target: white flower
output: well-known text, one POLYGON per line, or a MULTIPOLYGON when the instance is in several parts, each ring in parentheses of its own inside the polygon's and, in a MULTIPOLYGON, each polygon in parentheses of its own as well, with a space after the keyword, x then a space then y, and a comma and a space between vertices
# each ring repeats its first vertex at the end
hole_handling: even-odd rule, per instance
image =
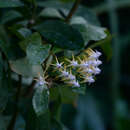
POLYGON ((102 70, 97 67, 96 68, 95 66, 94 71, 95 76, 96 74, 100 74, 101 71, 102 70))
POLYGON ((89 65, 88 61, 82 61, 79 66, 85 68, 89 66, 89 65))
POLYGON ((69 73, 68 79, 71 80, 75 80, 76 78, 74 75, 70 74, 69 73))
POLYGON ((96 66, 98 66, 102 64, 102 61, 101 61, 97 59, 98 60, 93 60, 91 61, 91 65, 96 66))
POLYGON ((90 68, 86 68, 85 70, 84 68, 82 72, 91 74, 91 73, 95 72, 90 68))
POLYGON ((60 64, 58 60, 56 56, 56 64, 51 64, 54 66, 58 69, 59 69, 63 68, 62 63, 63 65, 63 62, 61 63, 60 64))
POLYGON ((34 79, 36 80, 38 85, 42 86, 46 84, 47 84, 49 83, 45 81, 46 77, 45 78, 39 75, 38 79, 34 79))
POLYGON ((86 80, 88 83, 92 83, 95 82, 94 78, 92 76, 88 76, 86 79, 86 80))
POLYGON ((70 65, 74 67, 77 67, 78 66, 78 62, 76 61, 71 61, 71 64, 70 65))
POLYGON ((67 83, 76 87, 80 87, 80 85, 78 81, 74 80, 67 83))
POLYGON ((100 53, 102 52, 100 52, 96 50, 96 52, 95 52, 99 58, 102 54, 100 53))
POLYGON ((75 59, 73 54, 72 57, 72 61, 68 59, 66 59, 69 63, 70 61, 70 65, 68 65, 74 67, 78 67, 78 65, 79 65, 77 61, 75 59))
POLYGON ((63 77, 67 77, 69 74, 70 73, 65 70, 64 70, 62 71, 61 72, 61 76, 63 77))
POLYGON ((89 48, 86 52, 89 54, 89 58, 96 59, 97 59, 101 56, 101 52, 97 51, 98 50, 94 51, 93 50, 89 48))

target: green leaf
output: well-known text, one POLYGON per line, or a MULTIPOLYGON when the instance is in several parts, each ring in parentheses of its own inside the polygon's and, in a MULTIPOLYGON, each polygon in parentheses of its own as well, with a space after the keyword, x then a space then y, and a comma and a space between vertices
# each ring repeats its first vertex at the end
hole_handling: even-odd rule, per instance
POLYGON ((74 50, 78 50, 83 48, 84 47, 84 43, 83 39, 81 35, 77 30, 73 28, 69 25, 61 21, 55 20, 50 20, 46 21, 42 24, 35 27, 35 29, 39 31, 43 36, 44 38, 54 45, 56 45, 58 47, 65 49, 74 50))
MULTIPOLYGON (((47 7, 51 8, 60 9, 65 15, 66 16, 67 16, 69 12, 73 5, 73 2, 66 3, 58 1, 54 0, 56 1, 50 0, 45 1, 44 2, 42 1, 38 2, 38 6, 41 7, 47 7)), ((100 24, 95 13, 88 8, 84 6, 82 6, 80 5, 76 11, 74 15, 75 16, 82 16, 84 18, 90 23, 94 25, 100 25, 100 24)))
POLYGON ((23 52, 17 44, 11 44, 11 45, 7 43, 3 42, 0 38, 0 47, 6 56, 9 60, 15 60, 25 56, 24 52, 23 52))
POLYGON ((41 85, 37 86, 37 87, 32 100, 33 107, 35 111, 35 112, 37 115, 38 116, 39 116, 46 113, 48 109, 49 99, 49 92, 46 86, 45 85, 43 86, 39 86, 41 85))
POLYGON ((28 77, 36 77, 38 74, 39 72, 42 76, 43 73, 41 65, 34 65, 30 64, 27 58, 22 58, 24 59, 20 59, 15 61, 9 61, 11 69, 12 69, 12 71, 16 72, 18 74, 28 77))
POLYGON ((51 46, 48 44, 49 45, 44 45, 40 44, 42 45, 36 44, 32 44, 30 43, 27 47, 26 54, 27 52, 27 58, 28 58, 30 63, 33 64, 42 64, 48 56, 49 55, 49 51, 51 46))
POLYGON ((106 38, 106 36, 107 36, 105 32, 105 28, 100 27, 90 24, 82 17, 73 17, 70 23, 71 25, 72 23, 72 26, 80 31, 86 43, 86 44, 91 40, 98 41, 106 38))
POLYGON ((49 111, 48 111, 45 113, 39 116, 37 116, 33 109, 33 108, 29 109, 28 110, 27 119, 26 124, 30 124, 28 125, 26 125, 26 130, 50 130, 50 120, 49 111))
POLYGON ((22 18, 22 15, 18 12, 14 10, 10 10, 10 11, 5 12, 3 16, 2 17, 2 18, 0 22, 1 24, 5 24, 5 23, 18 18, 22 18))
POLYGON ((45 17, 54 18, 58 18, 63 19, 63 17, 59 12, 57 9, 51 8, 45 8, 44 11, 43 9, 39 15, 41 17, 45 17))
POLYGON ((50 100, 52 100, 52 101, 57 99, 60 94, 62 103, 66 103, 66 104, 70 103, 74 103, 72 102, 77 99, 77 95, 78 97, 77 93, 73 92, 72 88, 68 87, 69 86, 57 85, 57 87, 51 88, 50 91, 50 100))
POLYGON ((84 84, 79 87, 73 87, 72 90, 74 93, 85 95, 86 91, 86 86, 87 88, 86 84, 84 84))
POLYGON ((31 34, 33 35, 28 34, 31 35, 24 40, 19 43, 20 46, 25 52, 27 47, 29 44, 36 44, 41 45, 42 42, 40 34, 36 32, 36 33, 31 34))
POLYGON ((23 6, 25 5, 21 2, 19 1, 21 0, 0 0, 0 8, 14 7, 18 7, 23 6))
POLYGON ((22 28, 24 27, 20 28, 22 27, 18 25, 15 25, 15 27, 13 26, 9 27, 9 31, 10 30, 12 34, 16 35, 19 39, 24 40, 25 40, 25 38, 29 37, 32 33, 32 31, 27 28, 22 28))
POLYGON ((29 37, 32 33, 32 31, 27 28, 20 28, 17 32, 20 36, 21 38, 22 36, 22 39, 29 37))
POLYGON ((51 45, 47 44, 42 44, 42 40, 40 34, 36 33, 33 34, 25 39, 25 40, 19 43, 19 44, 24 51, 26 51, 27 57, 28 61, 29 59, 30 64, 42 64, 44 60, 48 57, 50 48, 51 48, 51 45))

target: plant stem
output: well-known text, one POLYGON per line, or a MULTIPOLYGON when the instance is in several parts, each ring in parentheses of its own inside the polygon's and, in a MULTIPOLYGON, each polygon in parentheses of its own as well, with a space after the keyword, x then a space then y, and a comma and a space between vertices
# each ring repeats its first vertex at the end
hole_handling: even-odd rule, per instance
POLYGON ((17 89, 16 95, 16 99, 15 103, 16 101, 14 113, 10 122, 8 126, 7 130, 13 130, 15 126, 16 120, 18 113, 18 105, 20 97, 22 84, 22 77, 23 76, 19 75, 19 85, 17 89))
POLYGON ((76 11, 81 1, 82 0, 76 0, 68 15, 69 16, 67 16, 65 21, 68 23, 72 17, 73 15, 76 11))

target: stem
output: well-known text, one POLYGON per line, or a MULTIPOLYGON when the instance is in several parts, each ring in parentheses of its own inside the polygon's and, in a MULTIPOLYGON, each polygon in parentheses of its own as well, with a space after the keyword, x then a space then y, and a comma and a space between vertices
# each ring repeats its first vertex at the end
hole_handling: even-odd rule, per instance
POLYGON ((81 1, 82 0, 76 0, 68 15, 69 16, 67 16, 65 21, 68 23, 72 17, 73 15, 76 11, 81 1))
POLYGON ((15 126, 16 120, 18 113, 18 105, 20 97, 21 90, 22 84, 21 86, 22 81, 22 77, 23 76, 19 75, 19 85, 17 89, 16 96, 16 101, 14 102, 16 102, 15 106, 15 110, 11 120, 8 126, 7 130, 13 130, 15 126))

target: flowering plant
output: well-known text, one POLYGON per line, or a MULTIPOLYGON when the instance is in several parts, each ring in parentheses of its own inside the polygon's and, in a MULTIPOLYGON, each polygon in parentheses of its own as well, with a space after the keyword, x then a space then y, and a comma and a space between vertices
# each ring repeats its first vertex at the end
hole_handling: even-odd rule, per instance
POLYGON ((99 26, 99 22, 95 14, 85 7, 79 5, 80 0, 76 0, 74 4, 48 0, 49 1, 21 0, 0 0, 0 8, 3 13, 1 16, 0 27, 1 31, 0 34, 0 74, 1 72, 0 81, 1 92, 7 93, 2 98, 2 102, 4 99, 4 104, 0 106, 1 114, 6 119, 6 112, 13 106, 9 104, 14 104, 14 109, 8 117, 8 130, 13 130, 16 126, 18 120, 22 118, 24 129, 31 130, 48 130, 53 128, 58 129, 62 129, 64 127, 60 121, 60 116, 59 116, 61 104, 66 103, 73 103, 76 99, 78 94, 84 94, 86 87, 95 82, 96 78, 96 75, 100 74, 101 70, 99 67, 103 62, 98 58, 103 54, 101 52, 96 50, 93 46, 99 45, 99 49, 103 49, 103 47, 96 43, 107 38, 107 30, 99 26), (30 115, 34 115, 34 123, 29 123, 32 118, 30 115), (9 10, 5 10, 2 8, 9 8, 9 10), (90 18, 85 14, 90 14, 90 18), (91 40, 92 44, 89 44, 91 40), (44 124, 40 122, 45 122, 44 124))

